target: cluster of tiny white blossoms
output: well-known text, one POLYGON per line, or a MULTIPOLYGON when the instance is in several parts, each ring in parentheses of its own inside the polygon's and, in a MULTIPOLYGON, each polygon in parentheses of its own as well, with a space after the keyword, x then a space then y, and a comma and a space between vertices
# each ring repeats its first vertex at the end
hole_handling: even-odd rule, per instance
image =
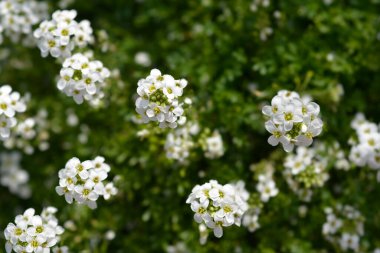
POLYGON ((195 135, 197 135, 200 131, 198 123, 187 122, 183 127, 176 128, 174 132, 168 133, 165 143, 165 149, 167 158, 177 160, 183 162, 189 157, 191 149, 196 145, 193 139, 195 135))
POLYGON ((84 100, 91 101, 95 100, 104 96, 104 94, 102 90, 105 85, 105 81, 110 75, 110 71, 103 66, 102 62, 95 60, 91 60, 86 56, 82 54, 78 53, 68 58, 64 61, 63 66, 60 72, 60 78, 57 85, 58 89, 65 93, 67 96, 72 97, 77 104, 82 104, 84 100))
POLYGON ((40 109, 36 116, 27 118, 18 122, 15 128, 11 135, 8 139, 4 140, 4 146, 8 149, 12 149, 17 148, 23 150, 27 154, 33 154, 35 150, 36 145, 40 151, 46 151, 49 147, 49 130, 49 122, 47 119, 47 111, 43 109, 40 109))
POLYGON ((8 187, 10 192, 17 195, 22 198, 29 198, 31 194, 31 190, 28 184, 29 176, 28 172, 22 169, 20 164, 21 158, 21 154, 17 152, 10 153, 0 153, 0 182, 3 187, 8 187))
POLYGON ((316 142, 313 148, 315 150, 316 158, 324 164, 329 167, 331 166, 336 169, 341 170, 349 170, 351 167, 350 163, 340 145, 337 141, 335 141, 331 143, 321 142, 316 142))
POLYGON ((216 129, 211 135, 210 133, 210 129, 207 128, 201 131, 198 123, 194 122, 187 122, 184 126, 176 128, 174 132, 168 133, 165 144, 166 158, 176 160, 182 163, 185 163, 190 155, 192 150, 198 147, 202 149, 206 158, 211 159, 215 159, 221 157, 224 153, 224 147, 222 137, 216 129))
POLYGON ((212 134, 211 136, 206 137, 202 144, 202 149, 203 147, 205 157, 211 159, 215 159, 220 157, 223 156, 224 152, 224 147, 222 137, 219 131, 215 130, 212 134))
POLYGON ((0 86, 0 139, 4 140, 10 137, 11 132, 11 128, 13 128, 17 123, 16 114, 26 111, 26 105, 23 99, 18 92, 12 90, 11 86, 7 85, 0 86))
POLYGON ((298 147, 296 150, 296 154, 288 154, 284 162, 284 166, 286 171, 292 175, 298 182, 303 184, 305 187, 309 188, 313 186, 321 187, 329 178, 327 171, 327 159, 320 159, 316 154, 316 150, 312 148, 298 147))
POLYGON ((52 15, 52 20, 44 20, 39 26, 39 28, 34 31, 34 36, 37 40, 37 44, 43 57, 47 57, 49 54, 56 58, 66 58, 71 56, 72 52, 76 47, 83 48, 89 44, 93 43, 94 39, 92 34, 93 32, 89 20, 84 20, 78 23, 75 19, 78 13, 74 10, 57 10, 52 15))
POLYGON ((274 180, 273 179, 273 175, 274 171, 271 166, 270 168, 268 165, 268 170, 258 176, 258 181, 259 181, 256 187, 257 191, 260 193, 260 197, 261 201, 266 202, 268 202, 270 198, 277 196, 279 192, 279 191, 274 180))
POLYGON ((242 225, 247 228, 249 232, 253 233, 254 232, 261 227, 258 221, 261 210, 260 208, 252 208, 254 209, 250 209, 244 213, 242 220, 242 225))
POLYGON ((184 79, 176 80, 170 75, 162 75, 158 69, 153 69, 147 77, 138 81, 138 86, 137 91, 138 97, 135 103, 136 107, 136 111, 140 116, 143 122, 143 123, 154 122, 158 122, 160 128, 164 128, 168 127, 172 128, 176 128, 178 124, 182 125, 186 122, 186 118, 184 115, 183 103, 180 103, 179 99, 183 94, 183 90, 187 85, 187 81, 184 79))
POLYGON ((265 127, 272 135, 268 138, 268 143, 273 146, 276 146, 281 143, 285 151, 289 152, 293 150, 294 146, 309 146, 313 143, 313 138, 317 136, 321 133, 323 125, 322 121, 318 116, 320 111, 320 107, 308 97, 300 98, 299 93, 283 90, 282 90, 271 100, 271 106, 267 105, 262 108, 262 113, 270 119, 265 123, 265 127))
POLYGON ((362 167, 367 166, 372 169, 380 171, 380 133, 379 126, 376 124, 368 121, 363 114, 360 113, 359 112, 351 123, 351 127, 356 130, 356 138, 351 138, 350 143, 352 146, 349 157, 350 161, 357 166, 362 167))
POLYGON ((47 207, 42 211, 41 215, 35 215, 35 210, 31 208, 26 210, 23 215, 16 216, 15 223, 9 223, 4 232, 6 243, 6 249, 7 253, 14 251, 19 253, 28 252, 50 252, 50 248, 56 245, 60 240, 60 235, 65 231, 62 227, 58 225, 58 221, 55 215, 57 209, 53 207, 47 207))
POLYGON ((341 250, 345 251, 352 250, 355 252, 360 252, 360 239, 364 234, 364 219, 361 214, 361 213, 351 206, 347 205, 341 205, 339 204, 334 208, 329 207, 325 209, 326 217, 326 221, 323 225, 322 232, 324 236, 329 242, 338 246, 341 250))
POLYGON ((93 160, 88 160, 81 162, 78 158, 74 157, 67 162, 64 168, 59 171, 59 186, 56 187, 56 191, 60 196, 64 195, 67 202, 71 204, 74 200, 80 204, 84 204, 95 210, 97 206, 96 202, 99 197, 102 196, 107 200, 113 195, 117 195, 117 190, 112 182, 108 183, 104 181, 108 176, 108 172, 110 172, 110 166, 104 162, 106 160, 102 157, 98 156, 93 160))
POLYGON ((239 187, 232 184, 221 185, 215 180, 210 180, 209 182, 202 185, 196 185, 193 189, 186 202, 191 205, 191 209, 195 212, 194 217, 195 221, 199 223, 204 223, 208 228, 213 229, 214 235, 219 238, 223 235, 223 227, 227 227, 234 224, 240 226, 242 217, 244 213, 248 208, 247 197, 245 193, 239 187))
POLYGON ((39 22, 47 17, 48 6, 46 2, 40 2, 32 0, 25 1, 15 0, 0 0, 0 26, 4 30, 4 34, 11 39, 12 42, 16 43, 22 40, 23 44, 27 46, 32 46, 36 44, 33 38, 33 26, 39 23, 39 22))

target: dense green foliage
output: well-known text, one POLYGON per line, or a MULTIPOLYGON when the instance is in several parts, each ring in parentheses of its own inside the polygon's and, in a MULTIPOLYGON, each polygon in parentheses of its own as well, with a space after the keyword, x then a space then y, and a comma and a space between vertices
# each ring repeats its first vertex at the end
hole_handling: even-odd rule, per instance
MULTIPOLYGON (((77 228, 73 231, 66 229, 62 242, 74 252, 161 252, 169 245, 183 241, 192 252, 289 252, 294 253, 317 252, 341 252, 324 239, 321 230, 326 218, 322 208, 338 203, 354 205, 365 217, 364 253, 380 246, 380 205, 378 199, 380 188, 373 173, 366 168, 357 168, 347 171, 330 170, 330 180, 321 188, 316 190, 311 203, 304 203, 291 191, 282 176, 283 160, 286 154, 281 147, 272 148, 268 143, 261 109, 281 88, 311 95, 320 106, 325 131, 317 139, 325 141, 337 140, 348 154, 349 150, 348 140, 353 134, 350 123, 356 112, 363 112, 371 121, 379 123, 380 75, 380 1, 376 0, 334 0, 329 6, 321 0, 303 0, 273 1, 268 8, 260 6, 255 13, 250 8, 251 0, 219 1, 208 0, 190 1, 157 1, 94 0, 74 2, 68 9, 77 9, 79 18, 90 20, 94 31, 105 30, 109 36, 109 50, 102 53, 100 41, 91 47, 97 59, 111 70, 118 69, 121 75, 109 78, 102 107, 95 109, 87 104, 77 105, 56 88, 56 78, 61 67, 52 57, 42 58, 38 48, 28 48, 5 40, 0 47, 0 84, 9 84, 23 95, 29 91, 31 98, 26 114, 33 115, 41 108, 48 110, 50 147, 47 151, 37 151, 31 155, 23 155, 22 167, 29 172, 32 197, 25 201, 0 187, 0 228, 4 229, 15 215, 30 207, 40 212, 43 206, 52 205, 59 209, 58 216, 61 224, 71 219, 77 228), (184 94, 193 99, 192 107, 186 112, 189 121, 198 121, 202 128, 218 129, 222 136, 226 152, 220 159, 207 160, 200 150, 193 152, 187 165, 166 159, 164 148, 165 138, 170 129, 160 130, 154 125, 138 125, 132 121, 135 111, 135 95, 138 80, 148 75, 151 68, 157 68, 178 78, 186 78, 189 83, 184 94), (251 234, 246 228, 233 226, 225 229, 225 235, 217 240, 211 233, 206 245, 200 245, 198 227, 193 218, 193 213, 185 201, 193 186, 215 178, 222 184, 242 179, 251 193, 255 192, 257 181, 249 165, 260 162, 272 162, 276 170, 274 178, 281 193, 264 205, 259 221, 262 228, 251 234), (95 211, 83 206, 69 205, 53 190, 58 182, 57 173, 71 157, 90 159, 101 154, 111 166, 111 178, 118 175, 117 186, 120 193, 110 201, 98 200, 98 207, 95 211), (152 65, 145 68, 135 62, 134 55, 141 50, 150 54, 152 65), (79 125, 71 127, 67 123, 67 109, 73 110, 79 119, 79 125), (78 137, 84 124, 89 128, 87 143, 80 142, 78 137), (274 30, 264 41, 260 39, 260 31, 269 26, 274 30), (110 242, 103 236, 108 230, 115 230, 116 238, 110 242), (151 132, 145 139, 135 134, 144 128, 151 132), (304 217, 299 215, 299 207, 307 205, 308 211, 304 217), (281 12, 279 18, 274 16, 275 11, 281 12)), ((50 1, 50 13, 57 9, 56 1, 50 1)))

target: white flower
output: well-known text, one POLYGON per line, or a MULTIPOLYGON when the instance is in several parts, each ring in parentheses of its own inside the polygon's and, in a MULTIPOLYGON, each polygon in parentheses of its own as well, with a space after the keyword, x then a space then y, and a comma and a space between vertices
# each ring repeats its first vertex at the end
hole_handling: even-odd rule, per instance
POLYGON ((117 195, 117 190, 112 183, 106 183, 106 179, 110 170, 109 164, 104 163, 104 157, 97 156, 93 161, 89 160, 82 162, 79 159, 75 157, 71 159, 66 163, 65 168, 61 169, 58 174, 59 178, 59 186, 56 187, 57 194, 61 196, 64 195, 66 201, 70 204, 74 202, 74 201, 88 206, 93 209, 97 207, 96 201, 101 195, 107 200, 113 195, 117 195))
POLYGON ((158 69, 152 69, 149 76, 144 79, 139 80, 138 83, 137 93, 139 96, 136 100, 135 104, 136 106, 136 111, 141 117, 143 122, 147 123, 151 121, 158 122, 159 128, 165 128, 167 127, 174 128, 181 124, 185 123, 184 111, 182 107, 183 103, 179 103, 178 99, 183 94, 183 88, 187 86, 187 82, 183 80, 175 80, 171 75, 162 75, 158 69))
POLYGON ((39 26, 39 28, 34 31, 34 36, 37 40, 37 44, 41 51, 41 55, 44 57, 48 56, 49 54, 56 58, 66 58, 71 56, 71 54, 75 47, 83 48, 89 44, 92 44, 94 40, 92 35, 93 31, 88 20, 84 20, 79 23, 75 20, 77 13, 75 10, 58 10, 52 14, 52 20, 44 20, 39 26))
POLYGON ((50 252, 50 248, 56 245, 60 241, 60 236, 64 231, 64 229, 58 225, 58 221, 54 215, 57 210, 51 206, 42 211, 41 215, 35 215, 35 210, 31 208, 26 210, 23 215, 16 216, 14 224, 10 222, 4 232, 5 238, 7 240, 6 245, 6 251, 9 253, 13 250, 16 252, 50 252))
POLYGON ((340 245, 343 250, 351 249, 357 251, 359 247, 359 236, 355 234, 352 234, 344 233, 341 238, 340 243, 340 245))
POLYGON ((265 124, 266 130, 273 135, 268 139, 269 144, 276 146, 280 143, 282 144, 285 151, 289 152, 293 150, 294 145, 301 146, 309 146, 313 142, 313 138, 319 135, 322 131, 323 123, 319 117, 320 109, 316 103, 310 101, 310 98, 300 98, 298 93, 282 90, 272 99, 271 106, 264 106, 262 110, 263 114, 270 119, 265 124))
POLYGON ((334 214, 329 214, 327 217, 327 221, 323 226, 323 234, 334 234, 336 233, 338 229, 340 229, 343 223, 342 220, 338 219, 334 214))
POLYGON ((279 192, 274 181, 273 181, 271 177, 263 176, 265 175, 260 175, 259 178, 259 182, 257 186, 257 190, 259 191, 261 196, 261 199, 263 202, 267 202, 271 197, 275 197, 278 193, 279 192))

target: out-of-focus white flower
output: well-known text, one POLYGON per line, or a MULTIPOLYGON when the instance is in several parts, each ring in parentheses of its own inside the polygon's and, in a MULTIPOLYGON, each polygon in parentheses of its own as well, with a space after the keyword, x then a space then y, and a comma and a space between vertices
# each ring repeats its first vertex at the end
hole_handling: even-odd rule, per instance
POLYGON ((52 250, 53 253, 67 253, 69 252, 69 248, 66 246, 63 246, 59 247, 54 247, 52 250))
POLYGON ((379 126, 374 123, 367 121, 362 113, 358 113, 355 117, 351 123, 351 127, 356 130, 357 137, 357 141, 350 143, 352 146, 351 151, 349 157, 350 161, 354 163, 357 166, 362 167, 367 166, 375 170, 380 170, 380 133, 379 126))
POLYGON ((203 147, 205 153, 205 157, 211 159, 213 159, 221 157, 224 153, 224 147, 222 137, 218 131, 214 131, 212 135, 205 140, 205 144, 203 147))
POLYGON ((81 204, 85 204, 94 210, 97 207, 96 200, 101 196, 108 200, 113 195, 117 195, 117 190, 112 183, 105 184, 105 180, 108 176, 110 169, 109 165, 104 163, 104 157, 97 157, 93 160, 87 160, 82 162, 77 158, 74 157, 67 162, 65 167, 59 171, 59 186, 56 187, 56 191, 60 196, 64 195, 67 202, 70 204, 75 201, 81 204))
POLYGON ((259 183, 258 183, 256 188, 257 190, 260 194, 261 201, 266 202, 271 198, 276 196, 279 192, 278 188, 277 188, 274 180, 273 179, 273 171, 271 170, 267 170, 265 174, 260 174, 258 177, 259 183))
POLYGON ((151 65, 151 61, 150 56, 147 52, 138 52, 137 54, 136 52, 134 59, 136 63, 142 66, 147 67, 151 65))
POLYGON ((36 116, 27 118, 18 122, 15 128, 15 131, 13 131, 8 139, 4 140, 4 146, 8 149, 12 149, 17 148, 22 150, 27 154, 33 154, 36 146, 37 146, 39 150, 44 151, 49 148, 49 123, 47 119, 47 113, 44 109, 40 109, 36 116))
POLYGON ((91 101, 95 100, 104 96, 102 90, 105 85, 105 81, 110 75, 109 70, 103 66, 103 64, 99 61, 90 61, 85 55, 77 53, 68 58, 64 61, 63 66, 60 72, 60 78, 57 84, 58 89, 65 93, 67 96, 72 97, 77 104, 82 104, 84 100, 91 101))
POLYGON ((34 31, 34 36, 37 40, 37 44, 43 57, 47 57, 49 54, 56 58, 66 58, 71 56, 71 54, 75 47, 83 48, 93 43, 94 39, 92 35, 93 31, 88 20, 84 20, 78 23, 75 19, 77 12, 74 10, 56 10, 52 16, 52 20, 44 20, 39 26, 39 28, 34 31))
MULTIPOLYGON (((2 29, 4 34, 11 39, 12 42, 17 43, 21 41, 26 46, 32 46, 36 44, 33 38, 33 26, 37 24, 42 20, 46 18, 48 13, 48 6, 46 2, 43 2, 31 0, 26 1, 12 0, 0 0, 0 38, 2 29)), ((1 37, 0 39, 0 45, 1 43, 1 37)))
POLYGON ((16 216, 15 223, 9 223, 4 232, 6 243, 6 251, 9 253, 13 250, 16 252, 50 252, 50 248, 54 247, 60 240, 60 235, 65 231, 62 227, 58 225, 58 221, 55 215, 57 209, 53 207, 48 207, 43 210, 41 215, 35 215, 35 210, 32 208, 26 210, 23 215, 16 216))
POLYGON ((186 243, 180 242, 177 243, 173 245, 170 245, 166 247, 166 252, 169 253, 188 253, 190 252, 185 244, 186 243))
POLYGON ((270 119, 265 124, 266 130, 273 135, 268 140, 269 144, 276 146, 280 142, 287 153, 294 149, 294 145, 299 146, 309 146, 313 143, 313 138, 321 133, 323 125, 322 120, 318 117, 320 110, 320 106, 306 98, 300 98, 299 93, 282 90, 272 99, 271 106, 267 105, 262 108, 262 113, 270 119))
POLYGON ((183 127, 177 128, 174 132, 170 132, 166 137, 165 148, 167 158, 177 160, 183 162, 189 157, 191 149, 193 148, 195 144, 192 138, 199 133, 199 125, 196 123, 188 122, 183 127))
POLYGON ((21 158, 21 154, 17 152, 10 153, 0 153, 0 182, 2 186, 8 187, 10 192, 19 196, 22 198, 29 198, 31 194, 31 190, 28 184, 29 176, 28 172, 22 169, 20 163, 21 158))
POLYGON ((21 97, 19 93, 11 90, 13 89, 8 85, 4 85, 0 87, 0 140, 4 140, 9 138, 11 134, 11 130, 17 123, 16 114, 26 111, 26 105, 23 97, 21 97))
POLYGON ((248 210, 244 215, 242 221, 242 225, 247 228, 250 233, 254 232, 261 227, 258 221, 260 211, 258 210, 248 210))
POLYGON ((135 103, 136 107, 136 111, 141 117, 142 122, 146 123, 151 122, 158 122, 161 129, 167 127, 176 128, 179 124, 183 125, 187 119, 184 115, 183 103, 180 103, 178 99, 182 96, 183 90, 187 85, 187 81, 183 79, 176 80, 170 75, 162 75, 158 69, 152 69, 149 76, 144 79, 139 80, 137 89, 138 97, 135 103))
POLYGON ((334 208, 325 208, 326 217, 326 221, 323 225, 322 232, 325 238, 332 243, 339 247, 344 251, 353 250, 356 252, 359 248, 360 241, 360 237, 364 235, 364 227, 363 218, 359 212, 351 206, 347 205, 338 205, 334 208))

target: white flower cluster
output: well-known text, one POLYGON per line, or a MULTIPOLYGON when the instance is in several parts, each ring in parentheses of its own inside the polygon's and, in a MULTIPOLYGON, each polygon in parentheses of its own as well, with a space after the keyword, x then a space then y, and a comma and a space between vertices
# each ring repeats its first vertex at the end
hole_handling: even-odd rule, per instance
POLYGON ((247 197, 245 192, 240 187, 242 186, 236 186, 231 184, 221 185, 215 180, 210 180, 209 182, 202 185, 196 185, 193 189, 186 202, 191 205, 191 209, 195 212, 194 217, 195 221, 199 223, 204 223, 209 228, 213 229, 214 235, 219 238, 223 235, 223 227, 227 227, 234 224, 240 226, 242 217, 244 213, 248 208, 247 197))
POLYGON ((102 90, 105 85, 105 81, 110 75, 110 71, 103 66, 102 62, 96 60, 92 61, 89 58, 82 54, 78 53, 68 58, 64 61, 63 66, 60 72, 60 78, 57 85, 58 89, 64 92, 67 96, 72 97, 77 104, 82 104, 84 100, 91 101, 95 100, 104 96, 102 90))
POLYGON ((351 140, 350 143, 352 146, 349 157, 350 161, 354 163, 357 166, 362 167, 367 166, 372 169, 380 171, 380 132, 379 127, 377 124, 370 122, 366 120, 364 114, 358 113, 354 119, 351 123, 351 127, 356 130, 357 138, 351 140))
POLYGON ((8 187, 10 192, 19 196, 22 198, 29 198, 31 194, 31 190, 28 184, 29 179, 29 175, 27 171, 23 170, 20 165, 21 154, 17 152, 10 153, 0 153, 0 182, 2 186, 8 187))
POLYGON ((217 130, 213 132, 212 136, 206 138, 204 143, 205 144, 201 146, 203 147, 205 153, 205 157, 211 159, 215 159, 220 157, 223 156, 224 152, 224 149, 222 137, 219 132, 217 130))
POLYGON ((33 30, 33 26, 39 23, 39 22, 47 17, 48 6, 46 2, 42 2, 31 0, 26 1, 14 0, 0 0, 0 28, 0 34, 2 29, 4 30, 4 34, 12 40, 15 43, 22 41, 24 45, 29 46, 35 45, 32 32, 33 30))
POLYGON ((309 146, 313 143, 313 138, 317 136, 321 133, 323 125, 322 120, 318 117, 320 110, 319 105, 311 101, 310 97, 306 97, 301 99, 298 93, 282 90, 271 100, 271 106, 267 105, 262 108, 262 113, 270 119, 265 123, 265 127, 272 135, 268 138, 268 143, 273 146, 276 146, 281 143, 285 151, 289 152, 293 150, 294 146, 309 146))
POLYGON ((168 127, 172 128, 176 128, 178 124, 183 125, 186 121, 186 117, 182 115, 184 114, 183 103, 180 103, 178 99, 182 96, 183 90, 187 85, 187 81, 184 79, 176 80, 170 75, 162 75, 158 69, 153 69, 147 77, 138 81, 138 85, 137 92, 139 97, 136 100, 136 112, 141 116, 143 123, 154 122, 158 122, 160 128, 164 128, 168 127))
POLYGON ((47 57, 49 54, 56 58, 65 58, 70 57, 75 47, 83 48, 89 44, 93 43, 94 39, 92 34, 93 32, 89 20, 84 20, 78 23, 75 19, 78 13, 74 10, 57 10, 52 15, 52 20, 44 20, 39 26, 39 28, 34 31, 34 36, 37 40, 37 44, 43 57, 47 57))
POLYGON ((331 166, 336 169, 341 170, 348 170, 351 168, 350 163, 347 158, 345 153, 340 146, 340 144, 336 141, 332 142, 334 143, 329 144, 325 142, 316 142, 313 148, 317 157, 321 162, 327 166, 331 166))
POLYGON ((270 198, 277 196, 279 192, 279 191, 274 180, 273 179, 273 175, 274 171, 272 166, 267 166, 268 170, 264 173, 259 175, 258 177, 258 181, 259 181, 256 187, 257 191, 260 193, 260 197, 261 201, 266 202, 268 202, 270 198))
POLYGON ((195 135, 199 134, 199 125, 196 123, 188 122, 185 126, 178 128, 173 132, 168 133, 165 144, 165 149, 167 158, 177 160, 183 162, 188 158, 190 154, 190 150, 196 145, 193 139, 195 135))
POLYGON ((117 195, 117 191, 112 182, 105 184, 104 180, 108 177, 108 172, 110 172, 110 166, 104 162, 106 160, 102 157, 98 156, 93 160, 88 160, 81 162, 78 158, 74 157, 67 162, 65 167, 59 171, 59 186, 56 187, 56 191, 60 196, 64 195, 67 202, 71 204, 74 200, 80 204, 85 204, 93 210, 97 207, 96 201, 101 195, 107 200, 113 195, 117 195))
POLYGON ((25 120, 20 120, 17 124, 15 128, 11 135, 8 139, 4 140, 4 146, 8 149, 12 149, 17 148, 23 150, 27 154, 33 154, 35 150, 34 146, 38 146, 39 151, 46 151, 49 147, 49 131, 48 133, 49 126, 49 122, 47 119, 47 111, 43 109, 40 109, 35 117, 26 118, 25 120))
POLYGON ((57 209, 53 207, 48 207, 42 211, 41 215, 35 215, 35 210, 31 208, 26 210, 23 215, 16 216, 15 223, 9 223, 4 232, 5 238, 7 240, 6 245, 6 251, 9 253, 13 251, 18 253, 29 252, 50 252, 50 248, 56 245, 60 240, 60 235, 65 231, 62 227, 58 225, 58 221, 55 215, 57 209))
POLYGON ((0 139, 4 140, 10 137, 11 132, 11 128, 17 124, 17 121, 15 117, 17 113, 25 112, 26 108, 26 105, 23 99, 18 92, 12 91, 12 88, 8 85, 4 85, 0 87, 0 139))
POLYGON ((188 158, 192 149, 199 147, 201 147, 203 151, 206 158, 211 159, 215 159, 221 157, 224 153, 224 149, 222 137, 216 129, 210 136, 210 131, 208 128, 204 129, 200 135, 199 134, 201 131, 198 123, 188 122, 184 126, 177 128, 174 132, 170 132, 167 136, 165 144, 165 149, 167 158, 177 160, 182 163, 187 162, 187 158, 188 158))
POLYGON ((303 184, 308 188, 315 186, 320 187, 329 179, 329 175, 326 171, 327 161, 326 159, 321 160, 317 157, 315 149, 311 148, 301 147, 296 148, 296 154, 288 154, 285 160, 284 165, 285 169, 295 177, 297 181, 303 184))
POLYGON ((360 246, 360 237, 364 235, 364 219, 361 214, 361 213, 351 206, 347 205, 342 205, 338 204, 335 209, 329 207, 325 209, 326 217, 326 221, 323 225, 322 232, 325 238, 330 242, 338 246, 344 251, 352 250, 355 252, 359 252, 360 246))

